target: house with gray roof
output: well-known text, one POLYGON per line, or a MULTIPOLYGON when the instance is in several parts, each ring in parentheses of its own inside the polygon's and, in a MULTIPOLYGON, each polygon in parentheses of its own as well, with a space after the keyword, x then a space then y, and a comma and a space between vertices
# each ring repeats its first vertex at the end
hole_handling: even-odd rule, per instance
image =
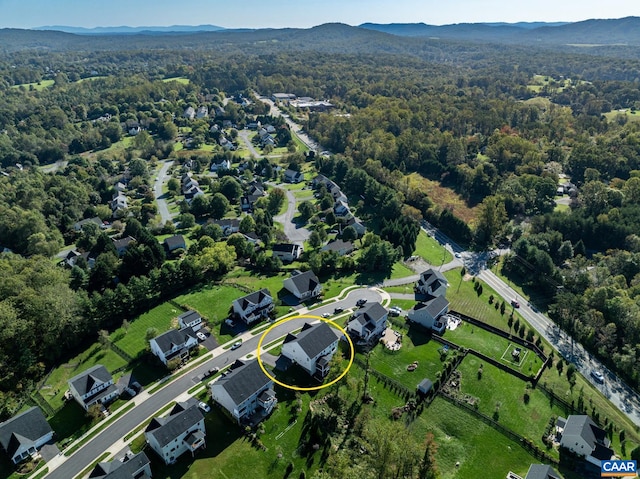
POLYGON ((192 310, 188 310, 178 316, 178 323, 181 329, 188 328, 192 328, 194 332, 199 331, 202 326, 203 319, 200 314, 196 311, 192 310))
POLYGON ((354 312, 352 318, 347 325, 346 329, 348 333, 355 341, 358 345, 374 344, 382 335, 386 327, 386 323, 388 316, 388 310, 382 306, 379 302, 369 302, 354 312))
POLYGON ((285 170, 283 178, 285 183, 299 183, 303 181, 304 177, 302 173, 291 169, 286 169, 288 170, 285 170))
POLYGON ((303 247, 297 244, 287 243, 278 243, 273 246, 272 250, 273 252, 273 256, 278 258, 284 262, 292 262, 300 257, 303 251, 303 247))
POLYGON ((188 451, 192 452, 192 457, 198 449, 206 447, 206 433, 203 414, 195 403, 190 406, 186 403, 177 403, 168 415, 164 417, 154 417, 144 432, 147 444, 159 455, 166 464, 174 464, 178 457, 188 451))
POLYGON ((269 290, 265 288, 234 300, 232 304, 234 312, 242 321, 249 325, 268 317, 269 313, 274 310, 275 306, 273 298, 269 290))
POLYGON ((339 335, 325 322, 321 322, 316 324, 305 323, 301 331, 296 334, 289 333, 286 337, 281 349, 281 355, 303 368, 308 374, 321 380, 328 374, 330 361, 337 350, 339 335))
POLYGON ((295 270, 290 277, 284 280, 283 284, 284 288, 296 297, 299 301, 306 301, 319 296, 322 291, 321 283, 313 271, 300 272, 295 270))
POLYGON ((524 479, 563 479, 561 475, 550 466, 545 464, 532 464, 529 469, 524 479))
POLYGON ((118 389, 114 383, 111 375, 104 366, 98 364, 68 380, 69 389, 72 395, 83 408, 87 411, 93 404, 98 404, 102 405, 107 404, 116 398, 119 393, 118 389))
POLYGON ((224 377, 220 377, 210 384, 212 399, 223 408, 240 424, 256 424, 271 413, 277 402, 273 381, 267 377, 256 360, 245 362, 238 360, 232 365, 230 370, 224 377))
POLYGON ((433 329, 434 325, 439 317, 447 313, 449 309, 449 301, 443 296, 430 296, 425 300, 416 304, 407 314, 409 321, 419 324, 428 329, 433 329))
POLYGON ((44 415, 39 407, 33 407, 25 411, 0 424, 0 444, 14 464, 18 464, 25 459, 36 454, 41 447, 52 440, 54 432, 48 423, 44 415))
POLYGON ((107 462, 99 462, 90 474, 88 479, 150 479, 152 476, 149 459, 144 452, 139 452, 138 454, 134 454, 129 450, 122 458, 107 462))
POLYGON ((421 274, 414 288, 416 292, 429 296, 444 296, 449 285, 445 276, 439 271, 429 268, 421 274))
POLYGON ((188 358, 190 350, 198 345, 198 341, 195 331, 190 327, 186 327, 179 330, 173 329, 169 330, 150 340, 150 348, 152 353, 158 357, 163 364, 167 365, 167 362, 176 358, 184 359, 188 358))
POLYGON ((134 237, 128 236, 127 237, 118 239, 112 239, 115 248, 119 257, 122 257, 125 253, 130 244, 136 241, 134 237))
POLYGON ((77 222, 73 225, 75 232, 79 232, 83 229, 85 225, 90 224, 95 224, 97 227, 102 228, 103 224, 102 220, 98 217, 92 217, 94 218, 89 218, 81 220, 77 222))
POLYGON ((611 448, 611 442, 607 437, 605 431, 597 426, 589 416, 585 415, 571 415, 566 419, 559 417, 556 424, 556 429, 560 437, 561 459, 563 450, 568 451, 574 455, 584 459, 588 468, 595 472, 599 472, 601 461, 613 459, 614 452, 611 448))
POLYGON ((164 247, 167 252, 170 253, 176 250, 180 249, 187 250, 185 239, 183 235, 178 234, 166 238, 163 242, 164 247))

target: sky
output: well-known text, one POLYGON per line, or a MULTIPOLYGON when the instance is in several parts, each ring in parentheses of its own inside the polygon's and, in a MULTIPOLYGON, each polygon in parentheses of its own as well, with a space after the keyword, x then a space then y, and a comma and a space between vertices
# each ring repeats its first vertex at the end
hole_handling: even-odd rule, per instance
POLYGON ((229 28, 257 28, 308 27, 336 21, 356 26, 364 22, 383 23, 424 23, 438 25, 467 22, 578 21, 594 18, 619 18, 629 16, 640 16, 640 2, 635 0, 392 0, 155 0, 0 0, 0 28, 32 28, 47 25, 57 25, 87 27, 106 26, 155 26, 211 24, 229 28))

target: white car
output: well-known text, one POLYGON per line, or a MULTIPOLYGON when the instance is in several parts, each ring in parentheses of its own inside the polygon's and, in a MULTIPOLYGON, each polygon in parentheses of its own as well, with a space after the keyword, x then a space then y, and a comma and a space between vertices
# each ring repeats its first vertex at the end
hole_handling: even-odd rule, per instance
POLYGON ((330 313, 323 313, 322 316, 322 318, 326 318, 325 319, 330 317, 331 316, 330 313))
POLYGON ((242 341, 238 341, 232 344, 234 345, 231 346, 231 350, 234 350, 240 348, 242 345, 242 341))
POLYGON ((196 334, 196 335, 201 341, 205 341, 207 338, 205 334, 203 332, 199 331, 196 334))
POLYGON ((199 408, 206 413, 210 412, 211 411, 211 407, 205 403, 203 402, 199 402, 198 405, 199 408))
POLYGON ((591 372, 591 376, 598 382, 600 383, 604 383, 604 378, 603 374, 599 371, 592 370, 591 372))
POLYGON ((461 258, 461 253, 457 252, 453 255, 457 258, 461 258))

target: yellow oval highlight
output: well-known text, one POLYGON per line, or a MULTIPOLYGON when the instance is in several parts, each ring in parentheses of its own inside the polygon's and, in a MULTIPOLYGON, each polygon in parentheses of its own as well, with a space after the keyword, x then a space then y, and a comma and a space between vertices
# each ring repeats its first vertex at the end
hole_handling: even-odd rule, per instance
POLYGON ((329 320, 319 316, 309 315, 300 315, 277 322, 268 328, 261 336, 257 348, 257 360, 260 367, 266 376, 275 383, 286 388, 299 391, 316 391, 331 386, 343 378, 351 368, 354 360, 355 350, 353 343, 351 339, 344 328, 337 324, 329 320), (267 371, 262 362, 261 357, 261 348, 263 341, 269 332, 274 329, 274 328, 294 319, 300 319, 302 318, 308 318, 320 320, 325 322, 331 326, 334 326, 342 332, 347 339, 350 349, 351 356, 348 365, 340 376, 328 383, 312 387, 300 387, 287 384, 280 381, 275 378, 267 371))

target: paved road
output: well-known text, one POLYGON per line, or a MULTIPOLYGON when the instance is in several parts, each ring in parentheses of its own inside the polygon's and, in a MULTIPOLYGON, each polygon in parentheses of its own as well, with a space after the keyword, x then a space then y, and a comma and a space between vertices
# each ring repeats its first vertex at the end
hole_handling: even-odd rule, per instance
MULTIPOLYGON (((197 378, 213 367, 223 368, 239 358, 255 352, 261 335, 253 335, 248 331, 242 335, 243 343, 241 347, 235 350, 215 349, 213 358, 200 365, 153 394, 149 395, 145 400, 136 403, 134 408, 98 434, 75 453, 61 462, 57 462, 57 467, 48 473, 45 477, 51 479, 71 479, 85 469, 98 457, 132 430, 147 419, 162 407, 190 389, 197 383, 197 378)), ((336 306, 344 309, 353 308, 357 300, 363 298, 369 301, 381 301, 388 296, 370 288, 363 288, 350 291, 344 299, 319 307, 308 314, 320 316, 326 313, 332 314, 336 306)), ((310 318, 299 317, 290 321, 285 322, 271 331, 264 340, 264 345, 302 327, 310 318)), ((220 431, 210 431, 211 435, 220 431)))
POLYGON ((269 114, 274 117, 282 116, 289 127, 292 133, 296 135, 306 146, 312 150, 316 151, 320 149, 320 145, 306 133, 302 131, 302 127, 293 121, 287 114, 283 114, 280 109, 276 106, 272 100, 266 97, 259 96, 255 91, 254 96, 259 100, 269 105, 270 109, 269 114))
POLYGON ((261 154, 257 151, 252 143, 249 138, 249 133, 251 133, 247 130, 241 130, 239 131, 238 132, 238 136, 245 145, 250 152, 256 159, 259 158, 264 155, 261 154))
POLYGON ((154 185, 154 194, 158 207, 158 212, 161 217, 162 224, 164 224, 168 221, 172 221, 173 216, 170 212, 162 191, 162 187, 165 181, 168 177, 167 173, 169 169, 173 164, 173 161, 164 161, 158 173, 154 185))
MULTIPOLYGON (((476 275, 490 286, 509 304, 515 299, 520 305, 519 312, 523 317, 543 337, 569 361, 574 364, 579 372, 594 386, 598 389, 635 424, 640 425, 640 396, 595 358, 590 355, 582 346, 561 330, 546 316, 533 308, 529 301, 515 291, 500 278, 487 268, 488 253, 479 253, 467 252, 441 232, 425 222, 422 227, 442 244, 447 245, 453 252, 458 254, 469 272, 476 275), (590 375, 593 370, 601 371, 605 377, 605 381, 602 385, 590 375)), ((497 250, 494 254, 506 254, 509 250, 497 250)))
POLYGON ((297 211, 296 199, 293 193, 289 190, 283 189, 286 194, 288 205, 287 209, 285 213, 274 217, 273 220, 284 225, 284 234, 288 237, 290 242, 296 244, 303 245, 305 241, 309 238, 311 232, 307 229, 294 222, 293 219, 297 211))

